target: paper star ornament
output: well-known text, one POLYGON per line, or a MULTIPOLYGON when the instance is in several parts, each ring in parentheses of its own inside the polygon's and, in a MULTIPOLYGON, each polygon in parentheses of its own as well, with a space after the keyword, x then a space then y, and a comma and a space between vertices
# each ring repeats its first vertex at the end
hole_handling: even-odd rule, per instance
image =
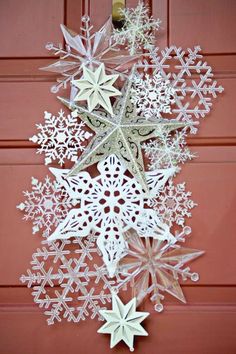
POLYGON ((93 111, 96 106, 100 105, 112 115, 113 115, 113 111, 110 99, 113 96, 118 96, 122 93, 113 86, 119 75, 106 75, 105 68, 104 64, 102 64, 94 71, 93 71, 84 66, 83 69, 83 78, 78 80, 73 80, 72 84, 81 90, 74 99, 74 101, 81 101, 86 100, 88 104, 88 108, 89 112, 93 111))
POLYGON ((112 295, 112 310, 101 310, 99 311, 106 321, 106 322, 98 331, 98 333, 111 334, 110 344, 110 348, 112 348, 118 344, 122 339, 130 349, 132 352, 134 349, 134 336, 148 336, 148 334, 144 328, 140 324, 145 318, 149 316, 149 312, 142 312, 136 311, 136 298, 134 298, 129 302, 125 306, 122 302, 114 292, 112 295))
POLYGON ((157 137, 161 135, 165 132, 167 133, 177 129, 188 125, 188 123, 180 122, 173 120, 163 120, 158 122, 148 121, 144 118, 137 115, 135 106, 131 101, 131 95, 132 75, 125 87, 124 87, 121 98, 117 100, 114 106, 114 116, 108 115, 101 111, 90 112, 86 109, 77 105, 64 98, 59 98, 70 110, 78 110, 80 119, 86 123, 96 134, 88 145, 86 150, 79 159, 68 175, 69 176, 77 175, 80 171, 102 160, 111 154, 115 154, 123 163, 129 172, 136 178, 147 193, 150 193, 146 181, 142 152, 141 147, 141 142, 151 138, 157 137))

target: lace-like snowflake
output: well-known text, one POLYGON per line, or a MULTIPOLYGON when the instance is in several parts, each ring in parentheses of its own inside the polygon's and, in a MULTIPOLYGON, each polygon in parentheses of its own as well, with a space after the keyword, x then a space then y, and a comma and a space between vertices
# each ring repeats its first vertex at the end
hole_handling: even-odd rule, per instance
POLYGON ((134 81, 132 101, 137 107, 137 112, 142 114, 145 118, 161 118, 163 113, 171 113, 171 106, 175 101, 175 91, 168 80, 163 80, 160 73, 155 74, 157 75, 151 76, 147 74, 143 78, 139 75, 135 76, 134 81))
POLYGON ((40 154, 45 152, 45 165, 50 164, 54 160, 58 160, 58 163, 62 166, 66 159, 76 162, 78 158, 78 151, 83 151, 85 148, 85 141, 93 135, 88 132, 83 130, 86 125, 82 122, 78 123, 77 119, 75 114, 68 114, 65 118, 65 114, 61 109, 57 117, 46 111, 44 117, 45 119, 45 125, 39 124, 36 125, 37 129, 41 132, 28 139, 33 142, 37 143, 42 146, 36 152, 40 154))
POLYGON ((32 268, 28 270, 26 275, 21 275, 21 281, 29 287, 33 288, 32 294, 35 302, 41 308, 45 308, 45 314, 48 318, 47 321, 49 325, 64 318, 68 321, 78 322, 85 319, 90 316, 92 319, 96 317, 101 320, 103 319, 99 311, 106 308, 106 304, 111 301, 111 291, 112 287, 115 283, 116 279, 112 280, 108 278, 106 269, 102 265, 98 265, 100 258, 97 256, 99 252, 95 244, 95 238, 93 234, 84 239, 80 239, 59 241, 48 244, 46 240, 42 242, 42 248, 37 250, 33 255, 31 263, 32 268))
POLYGON ((147 295, 151 295, 150 299, 154 304, 154 309, 160 313, 163 309, 161 302, 164 298, 163 292, 167 292, 181 301, 186 302, 185 298, 179 283, 179 278, 186 281, 189 277, 193 281, 198 281, 199 277, 197 273, 192 273, 186 263, 191 261, 204 253, 203 251, 182 247, 180 243, 185 241, 185 237, 191 233, 191 227, 184 227, 182 231, 176 234, 173 242, 166 243, 162 241, 149 238, 140 238, 138 234, 134 231, 127 232, 126 236, 129 246, 126 256, 121 260, 119 270, 126 278, 117 285, 117 291, 128 284, 132 287, 133 297, 136 297, 139 305, 147 295))
POLYGON ((161 22, 158 18, 157 20, 149 16, 149 8, 140 1, 136 8, 125 8, 120 10, 121 15, 124 20, 124 25, 123 23, 122 29, 115 29, 113 33, 113 37, 116 42, 123 45, 126 45, 126 47, 129 51, 131 55, 135 54, 139 49, 143 49, 143 47, 150 50, 153 46, 155 39, 154 31, 158 29, 161 22))
MULTIPOLYGON (((51 172, 55 175, 59 184, 64 186, 71 198, 78 201, 79 207, 73 208, 59 225, 52 235, 47 240, 64 239, 72 237, 86 237, 93 229, 100 234, 97 240, 98 246, 102 253, 104 262, 107 265, 110 276, 114 275, 117 263, 123 255, 126 244, 123 237, 123 232, 127 230, 131 227, 139 231, 140 235, 147 235, 163 239, 168 239, 173 237, 170 233, 168 227, 160 221, 155 211, 145 207, 147 201, 147 197, 141 186, 136 179, 125 175, 125 169, 118 159, 115 155, 111 155, 97 165, 100 173, 97 177, 93 178, 86 172, 82 172, 74 177, 66 177, 69 171, 50 168, 51 172)), ((175 174, 175 169, 166 169, 168 170, 156 171, 147 173, 147 181, 152 195, 155 196, 171 175, 175 174)))
POLYGON ((56 181, 51 181, 47 175, 44 182, 44 183, 37 180, 37 179, 32 177, 31 186, 32 184, 32 192, 24 191, 23 194, 28 199, 18 205, 17 208, 25 212, 23 220, 33 220, 33 226, 32 231, 34 235, 37 232, 42 229, 44 235, 46 235, 63 220, 66 216, 71 208, 74 204, 73 200, 69 196, 64 188, 60 186, 56 181))
POLYGON ((158 199, 150 199, 148 204, 156 210, 158 215, 163 222, 167 224, 171 227, 175 223, 183 227, 185 223, 185 217, 191 217, 191 213, 190 210, 198 205, 190 199, 192 193, 185 190, 185 182, 181 183, 175 185, 172 179, 169 179, 165 186, 161 189, 158 195, 158 199))
POLYGON ((196 156, 187 148, 186 143, 187 129, 189 128, 185 128, 180 131, 170 134, 165 133, 165 132, 154 140, 143 144, 142 146, 144 149, 146 156, 151 160, 148 166, 150 170, 153 170, 161 168, 167 168, 171 167, 176 166, 180 163, 184 163, 189 160, 190 160, 196 156))
MULTIPOLYGON (((93 27, 90 23, 90 18, 87 16, 83 16, 81 20, 82 24, 81 29, 81 33, 77 34, 63 25, 61 25, 61 28, 66 44, 64 49, 62 44, 56 45, 49 43, 46 45, 46 49, 53 52, 56 56, 60 55, 60 60, 48 66, 40 69, 60 74, 63 76, 57 79, 57 84, 52 86, 51 91, 54 93, 58 92, 61 88, 66 88, 68 84, 70 85, 71 81, 81 77, 83 65, 89 67, 90 69, 98 67, 102 63, 104 63, 107 71, 116 74, 120 74, 122 79, 125 77, 128 70, 129 62, 131 62, 138 56, 131 56, 127 54, 121 54, 116 42, 111 42, 112 27, 112 20, 110 17, 98 32, 93 32, 93 27)), ((72 99, 78 90, 72 89, 72 99)))
MULTIPOLYGON (((150 54, 152 64, 146 61, 138 66, 145 71, 153 69, 153 76, 159 73, 164 80, 168 80, 175 91, 175 103, 171 109, 173 118, 181 121, 192 122, 204 117, 210 112, 212 105, 212 98, 216 98, 218 93, 223 92, 223 86, 217 86, 217 81, 213 79, 212 69, 206 62, 202 61, 202 55, 198 53, 202 50, 199 46, 195 46, 193 50, 189 48, 185 51, 175 46, 170 46, 161 51, 155 50, 150 54)), ((191 128, 191 133, 196 133, 198 128, 194 124, 191 128)))

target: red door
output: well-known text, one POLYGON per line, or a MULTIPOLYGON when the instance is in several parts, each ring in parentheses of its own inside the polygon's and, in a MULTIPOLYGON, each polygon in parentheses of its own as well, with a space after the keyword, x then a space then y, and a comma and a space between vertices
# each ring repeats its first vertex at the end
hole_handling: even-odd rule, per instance
MULTIPOLYGON (((183 305, 167 296, 165 311, 161 314, 156 313, 147 300, 141 310, 152 312, 145 324, 150 336, 136 340, 136 353, 163 354, 236 354, 235 326, 236 322, 236 274, 235 257, 236 239, 235 235, 236 223, 235 211, 236 205, 236 123, 235 114, 236 66, 236 30, 235 26, 236 4, 235 0, 149 0, 153 16, 162 19, 162 27, 156 43, 161 48, 174 44, 183 48, 200 45, 207 61, 213 68, 217 80, 226 90, 215 102, 211 113, 202 123, 199 134, 188 141, 199 157, 192 162, 185 165, 178 179, 186 182, 199 206, 194 209, 189 223, 193 231, 192 237, 186 246, 205 250, 206 254, 194 262, 193 269, 201 274, 198 284, 186 283, 182 286, 189 304, 183 305)), ((40 236, 32 236, 31 223, 24 223, 16 206, 22 199, 22 190, 30 190, 31 175, 42 180, 48 172, 43 158, 35 154, 35 146, 27 140, 35 133, 35 124, 43 120, 43 111, 58 112, 61 106, 56 97, 49 91, 55 76, 37 69, 51 62, 48 52, 44 49, 47 41, 61 42, 60 22, 78 32, 80 25, 80 18, 84 10, 84 2, 79 0, 1 0, 0 5, 0 96, 1 118, 0 140, 1 198, 0 259, 0 354, 49 354, 101 353, 110 352, 108 336, 96 334, 101 322, 87 320, 77 324, 64 321, 48 327, 43 311, 34 304, 30 290, 18 280, 29 266, 32 254, 40 244, 40 236)), ((89 9, 92 21, 97 29, 103 23, 111 12, 111 0, 90 0, 89 9)), ((122 345, 112 350, 128 352, 127 348, 122 345)), ((135 5, 137 1, 129 0, 126 6, 135 5)))

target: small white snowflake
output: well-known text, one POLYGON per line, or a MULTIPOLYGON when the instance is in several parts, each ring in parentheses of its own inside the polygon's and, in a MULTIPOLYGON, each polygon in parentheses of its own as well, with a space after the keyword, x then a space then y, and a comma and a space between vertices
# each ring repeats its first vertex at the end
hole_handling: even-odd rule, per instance
POLYGON ((140 75, 135 76, 134 81, 132 92, 132 102, 137 106, 137 112, 142 114, 146 119, 153 118, 161 118, 163 113, 165 114, 167 113, 172 114, 171 106, 175 101, 175 91, 168 80, 163 79, 160 73, 155 74, 157 75, 151 76, 147 74, 142 78, 140 75))
POLYGON ((155 40, 155 36, 153 32, 159 28, 161 22, 158 18, 157 20, 149 16, 149 9, 141 0, 136 8, 125 8, 120 10, 121 15, 124 21, 122 29, 115 29, 113 36, 114 40, 119 44, 126 45, 126 47, 129 51, 131 55, 135 54, 139 49, 143 49, 143 47, 150 50, 153 46, 155 40))
POLYGON ((90 316, 92 319, 96 317, 101 320, 103 319, 99 312, 102 309, 106 309, 105 305, 111 301, 111 294, 112 286, 116 283, 116 279, 109 279, 107 273, 106 268, 102 265, 97 265, 97 261, 100 257, 96 257, 99 252, 95 244, 95 238, 92 234, 85 239, 65 240, 59 241, 48 244, 47 241, 42 241, 42 248, 37 250, 33 255, 31 263, 32 269, 27 270, 27 274, 21 276, 21 281, 29 287, 33 288, 32 294, 34 298, 34 302, 41 308, 45 308, 45 313, 48 317, 47 321, 49 325, 64 318, 68 321, 78 322, 85 319, 90 316))
POLYGON ((166 134, 165 132, 159 137, 158 137, 153 141, 148 142, 142 145, 144 149, 146 156, 150 159, 150 163, 148 166, 150 170, 153 170, 161 168, 167 168, 171 167, 176 166, 180 163, 184 163, 188 160, 190 160, 196 156, 187 148, 186 140, 187 130, 189 128, 185 128, 180 131, 176 131, 175 133, 171 134, 166 134))
POLYGON ((66 115, 61 109, 57 117, 46 111, 44 117, 45 119, 45 125, 39 124, 35 125, 40 132, 29 139, 29 140, 42 146, 37 150, 37 153, 45 153, 45 165, 50 164, 54 160, 58 160, 58 163, 62 166, 66 159, 76 162, 78 158, 78 151, 83 151, 85 148, 85 141, 93 135, 88 132, 83 130, 86 125, 82 122, 79 123, 74 113, 66 115))
POLYGON ((32 192, 24 191, 23 194, 27 199, 16 207, 25 213, 23 220, 33 220, 33 226, 32 231, 34 235, 37 232, 42 229, 44 236, 46 235, 64 219, 67 214, 69 210, 74 204, 73 200, 69 196, 64 188, 60 186, 56 181, 51 181, 47 175, 44 183, 39 181, 35 178, 32 177, 31 186, 32 184, 32 192))
POLYGON ((174 185, 172 178, 171 180, 170 178, 166 185, 161 189, 157 199, 149 199, 149 206, 152 206, 156 210, 159 217, 162 221, 171 227, 175 223, 183 227, 185 223, 185 217, 191 217, 191 213, 190 210, 198 205, 190 199, 192 193, 185 190, 185 182, 174 185))

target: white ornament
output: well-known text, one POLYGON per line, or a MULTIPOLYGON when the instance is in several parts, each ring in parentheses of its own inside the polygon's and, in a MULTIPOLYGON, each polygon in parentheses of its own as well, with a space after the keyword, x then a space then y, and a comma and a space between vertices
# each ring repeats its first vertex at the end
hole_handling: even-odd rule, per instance
POLYGON ((122 93, 113 86, 119 75, 106 75, 105 70, 104 64, 101 64, 94 72, 84 66, 83 69, 83 76, 81 79, 72 81, 72 85, 80 89, 80 91, 73 100, 76 101, 81 101, 86 100, 88 104, 88 108, 89 112, 93 111, 96 107, 100 105, 112 115, 113 115, 112 104, 111 106, 110 97, 118 96, 122 93))
POLYGON ((162 222, 166 224, 170 227, 175 223, 183 227, 185 223, 185 217, 191 217, 191 213, 190 210, 198 205, 190 199, 192 193, 185 190, 185 182, 176 184, 176 186, 170 178, 166 185, 162 187, 158 195, 158 198, 149 200, 148 203, 149 206, 154 208, 162 222))
POLYGON ((146 119, 152 118, 161 118, 164 114, 168 113, 172 113, 171 105, 175 103, 175 91, 168 80, 163 79, 159 72, 153 76, 146 74, 143 78, 139 75, 134 77, 134 83, 132 91, 132 102, 137 106, 137 112, 142 114, 146 119))
POLYGON ((187 147, 186 139, 187 135, 187 129, 183 128, 181 131, 177 131, 171 134, 164 132, 158 137, 154 140, 145 143, 141 145, 144 149, 146 156, 150 159, 150 163, 148 165, 149 169, 152 170, 167 168, 171 167, 176 166, 180 163, 184 164, 185 162, 194 158, 195 156, 187 147))
POLYGON ((123 17, 124 22, 121 29, 115 29, 113 33, 113 37, 115 41, 119 44, 125 45, 129 51, 131 55, 144 48, 147 49, 151 49, 154 45, 155 38, 154 31, 158 29, 161 22, 158 18, 157 20, 149 16, 149 9, 141 0, 136 8, 125 8, 120 10, 121 17, 123 17))
POLYGON ((45 152, 45 165, 52 163, 54 160, 58 160, 58 163, 62 166, 66 159, 76 162, 78 159, 78 151, 83 151, 87 143, 87 139, 88 139, 93 135, 88 132, 83 130, 85 126, 84 122, 78 122, 78 118, 72 113, 65 116, 65 114, 61 109, 57 117, 46 111, 44 117, 45 119, 45 125, 40 124, 36 124, 37 129, 41 131, 29 139, 29 140, 42 146, 36 152, 41 154, 45 152))
POLYGON ((94 235, 90 235, 85 239, 66 240, 54 242, 48 245, 47 241, 42 241, 42 248, 37 250, 33 255, 31 263, 32 269, 27 271, 27 274, 21 276, 21 281, 29 287, 33 288, 32 294, 34 298, 34 302, 41 308, 45 308, 45 313, 48 317, 47 321, 49 325, 62 320, 63 318, 73 322, 78 322, 89 317, 93 319, 96 317, 100 320, 102 320, 99 310, 106 308, 105 305, 111 301, 111 292, 113 287, 116 283, 116 279, 109 279, 105 267, 96 264, 96 257, 99 252, 95 244, 95 239, 94 235))
POLYGON ((105 318, 106 322, 98 331, 98 333, 111 334, 110 345, 110 349, 117 345, 120 341, 124 341, 131 351, 134 351, 134 336, 148 336, 148 334, 140 324, 143 320, 149 316, 149 312, 144 312, 136 311, 136 298, 134 298, 125 305, 121 301, 118 296, 113 293, 112 296, 112 310, 100 310, 100 314, 105 318))
POLYGON ((33 235, 41 229, 42 229, 45 236, 64 219, 73 205, 74 205, 74 201, 70 198, 65 189, 61 186, 55 181, 51 181, 47 175, 44 183, 32 177, 31 183, 32 187, 32 192, 24 191, 23 194, 27 199, 23 202, 18 205, 17 208, 25 213, 23 220, 32 220, 34 225, 32 229, 33 235))
MULTIPOLYGON (((70 210, 67 216, 48 239, 50 241, 57 239, 66 239, 72 237, 82 237, 86 236, 93 230, 99 232, 97 243, 103 255, 103 259, 108 268, 109 273, 112 277, 115 272, 117 263, 123 255, 126 245, 122 233, 130 228, 134 228, 143 236, 151 236, 162 239, 173 239, 168 226, 163 224, 159 219, 155 211, 145 207, 148 198, 140 185, 135 178, 129 177, 124 174, 126 170, 115 155, 111 155, 103 161, 98 164, 98 170, 101 174, 92 179, 87 172, 82 172, 74 177, 66 177, 69 171, 51 168, 51 172, 56 176, 58 183, 66 189, 71 198, 80 203, 79 208, 70 210)), ((147 180, 152 197, 156 195, 161 187, 165 184, 169 177, 175 173, 175 169, 172 168, 161 171, 147 172, 147 180)))
MULTIPOLYGON (((154 51, 150 54, 151 64, 145 60, 143 64, 139 65, 140 69, 144 69, 144 71, 151 69, 153 70, 153 75, 160 74, 163 79, 169 81, 175 92, 175 105, 172 109, 172 113, 173 119, 186 122, 192 122, 204 117, 210 112, 212 105, 212 98, 216 98, 218 93, 223 92, 223 86, 217 86, 217 82, 213 77, 212 69, 206 62, 202 61, 202 55, 199 53, 201 49, 199 46, 195 46, 193 50, 189 48, 185 52, 181 47, 171 46, 161 51, 154 51)), ((190 128, 192 133, 196 133, 197 129, 196 125, 192 125, 190 128)))

